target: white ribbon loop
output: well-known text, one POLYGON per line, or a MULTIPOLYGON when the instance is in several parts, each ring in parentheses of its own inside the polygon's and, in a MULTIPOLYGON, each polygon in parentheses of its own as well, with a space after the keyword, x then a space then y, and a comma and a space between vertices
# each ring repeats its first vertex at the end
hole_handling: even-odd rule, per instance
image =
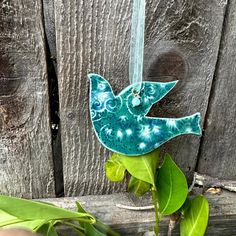
POLYGON ((144 44, 145 22, 145 0, 134 0, 133 5, 132 23, 131 30, 130 54, 129 71, 129 76, 130 84, 136 84, 134 93, 140 94, 139 93, 140 91, 142 86, 143 74, 143 64, 144 44))

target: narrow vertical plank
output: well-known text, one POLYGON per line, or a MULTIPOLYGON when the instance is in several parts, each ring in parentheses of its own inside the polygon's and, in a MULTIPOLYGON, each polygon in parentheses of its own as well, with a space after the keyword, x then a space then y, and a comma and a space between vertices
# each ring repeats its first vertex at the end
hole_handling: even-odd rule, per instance
MULTIPOLYGON (((128 68, 131 12, 132 1, 118 0, 75 0, 67 1, 59 0, 55 2, 58 67, 62 137, 65 191, 65 196, 117 192, 123 190, 122 185, 109 184, 104 173, 104 162, 110 153, 101 146, 94 135, 88 111, 88 82, 85 75, 89 72, 100 73, 108 79, 116 93, 128 85, 128 68)), ((179 117, 201 111, 204 120, 210 90, 216 63, 226 2, 219 0, 214 0, 210 2, 189 0, 176 1, 166 0, 168 1, 150 0, 147 4, 145 59, 145 78, 151 80, 167 81, 176 78, 180 80, 179 86, 150 113, 154 115, 179 117)), ((185 172, 190 175, 195 167, 199 145, 199 137, 189 136, 176 139, 164 146, 166 150, 172 153, 185 172)))
POLYGON ((236 160, 235 158, 236 154, 235 146, 236 134, 236 101, 235 97, 236 91, 236 79, 235 81, 236 73, 236 25, 236 2, 231 0, 230 0, 226 17, 223 35, 219 61, 214 82, 214 85, 209 108, 208 118, 206 122, 206 128, 199 160, 198 171, 214 177, 236 180, 236 170, 235 172, 236 160))
POLYGON ((28 198, 38 198, 51 196, 55 196, 54 191, 54 183, 50 132, 49 115, 47 72, 44 45, 44 31, 42 23, 42 6, 40 0, 32 1, 11 1, 5 0, 0 2, 0 109, 0 194, 6 194, 28 198))

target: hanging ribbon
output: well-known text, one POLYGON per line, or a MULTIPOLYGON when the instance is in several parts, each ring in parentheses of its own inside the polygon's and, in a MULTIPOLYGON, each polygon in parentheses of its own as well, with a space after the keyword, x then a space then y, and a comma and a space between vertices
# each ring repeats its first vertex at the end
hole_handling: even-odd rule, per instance
POLYGON ((139 94, 140 91, 142 86, 143 74, 143 65, 144 43, 145 21, 145 0, 134 0, 133 5, 132 23, 131 30, 130 54, 129 72, 129 76, 130 84, 136 84, 134 94, 139 94))

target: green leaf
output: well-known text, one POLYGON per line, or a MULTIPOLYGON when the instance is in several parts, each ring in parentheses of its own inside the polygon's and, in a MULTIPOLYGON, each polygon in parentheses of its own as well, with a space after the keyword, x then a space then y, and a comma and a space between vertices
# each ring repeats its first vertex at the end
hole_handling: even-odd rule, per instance
POLYGON ((155 175, 159 159, 159 155, 160 153, 158 149, 150 153, 144 155, 132 157, 119 154, 120 160, 123 164, 129 173, 134 177, 145 182, 149 183, 154 186, 155 186, 155 175))
POLYGON ((188 188, 187 181, 183 173, 182 172, 174 162, 171 157, 170 155, 166 154, 165 157, 164 162, 159 171, 157 177, 156 185, 158 197, 159 209, 161 214, 164 215, 169 215, 175 212, 182 206, 186 199, 188 192, 188 188))
POLYGON ((179 210, 182 215, 184 215, 184 214, 188 209, 191 205, 190 199, 188 198, 187 197, 183 205, 180 209, 181 210, 179 210))
POLYGON ((23 221, 16 223, 12 224, 10 223, 5 225, 3 228, 13 228, 11 227, 18 228, 23 228, 33 231, 35 231, 37 228, 45 223, 45 220, 40 219, 36 220, 23 221))
POLYGON ((52 224, 55 226, 57 224, 62 224, 67 226, 71 228, 80 236, 85 236, 84 233, 85 229, 84 228, 84 224, 87 224, 85 223, 84 223, 76 221, 67 221, 63 220, 65 221, 56 221, 52 224))
MULTIPOLYGON (((104 224, 100 221, 97 218, 96 221, 93 225, 93 228, 94 226, 96 230, 106 235, 119 236, 119 234, 111 229, 110 227, 104 224)), ((84 213, 86 212, 79 202, 76 202, 77 207, 79 212, 83 212, 84 213)), ((86 228, 85 227, 85 223, 82 224, 80 223, 82 227, 86 228)))
MULTIPOLYGON (((85 235, 88 236, 104 236, 107 234, 104 234, 98 230, 92 225, 87 223, 83 223, 83 227, 85 228, 85 235)), ((79 202, 76 202, 77 207, 79 212, 85 213, 86 212, 79 202)))
POLYGON ((135 196, 140 197, 144 195, 146 193, 151 189, 151 185, 148 183, 138 179, 132 176, 131 176, 128 186, 128 191, 133 193, 135 196))
MULTIPOLYGON (((86 213, 86 212, 79 202, 77 200, 76 204, 78 212, 82 213, 86 213)), ((84 229, 84 223, 82 222, 80 224, 84 229)))
POLYGON ((196 197, 190 201, 190 205, 186 210, 184 213, 183 218, 180 223, 180 230, 181 236, 203 236, 205 233, 208 224, 209 214, 209 205, 207 199, 203 196, 198 196, 196 197))
POLYGON ((120 158, 119 154, 114 153, 108 161, 106 162, 105 167, 106 175, 109 180, 115 182, 121 182, 124 178, 125 174, 125 170, 126 170, 122 163, 120 162, 120 158))
POLYGON ((86 213, 85 209, 81 206, 81 205, 77 200, 76 204, 78 212, 82 213, 86 213))
POLYGON ((87 213, 80 213, 67 210, 58 207, 43 203, 39 202, 22 199, 0 195, 0 209, 6 212, 11 215, 23 220, 37 220, 42 219, 46 221, 64 219, 79 220, 84 221, 95 222, 95 218, 91 215, 87 213))
POLYGON ((55 228, 54 227, 52 223, 46 223, 48 224, 44 224, 39 228, 38 228, 36 232, 42 234, 44 236, 58 236, 58 235, 55 228))
POLYGON ((0 227, 2 227, 9 224, 12 224, 23 221, 21 220, 16 217, 11 215, 0 209, 0 227))
POLYGON ((88 236, 105 236, 108 234, 103 233, 96 229, 93 225, 89 224, 85 224, 85 235, 88 236))
POLYGON ((38 220, 29 221, 25 221, 9 214, 4 211, 0 210, 0 228, 13 228, 11 227, 20 228, 26 228, 32 231, 36 228, 46 222, 45 221, 45 220, 40 219, 38 220))
POLYGON ((72 229, 74 229, 72 230, 76 232, 78 236, 85 236, 84 231, 83 229, 83 231, 79 230, 78 229, 78 228, 71 226, 72 229))

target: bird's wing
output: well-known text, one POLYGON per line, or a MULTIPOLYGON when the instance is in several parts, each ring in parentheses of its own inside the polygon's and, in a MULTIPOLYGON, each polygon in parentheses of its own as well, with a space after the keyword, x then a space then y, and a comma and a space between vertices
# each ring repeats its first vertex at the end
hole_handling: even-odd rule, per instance
POLYGON ((153 104, 158 102, 159 101, 169 93, 174 87, 177 83, 179 81, 165 82, 167 83, 155 82, 149 82, 147 81, 142 83, 142 87, 141 90, 139 94, 140 101, 140 105, 138 106, 133 107, 132 103, 133 97, 134 99, 133 91, 135 87, 135 84, 129 86, 123 90, 121 92, 118 96, 119 96, 123 99, 121 100, 126 100, 129 109, 132 113, 140 115, 146 115, 150 109, 153 104))

